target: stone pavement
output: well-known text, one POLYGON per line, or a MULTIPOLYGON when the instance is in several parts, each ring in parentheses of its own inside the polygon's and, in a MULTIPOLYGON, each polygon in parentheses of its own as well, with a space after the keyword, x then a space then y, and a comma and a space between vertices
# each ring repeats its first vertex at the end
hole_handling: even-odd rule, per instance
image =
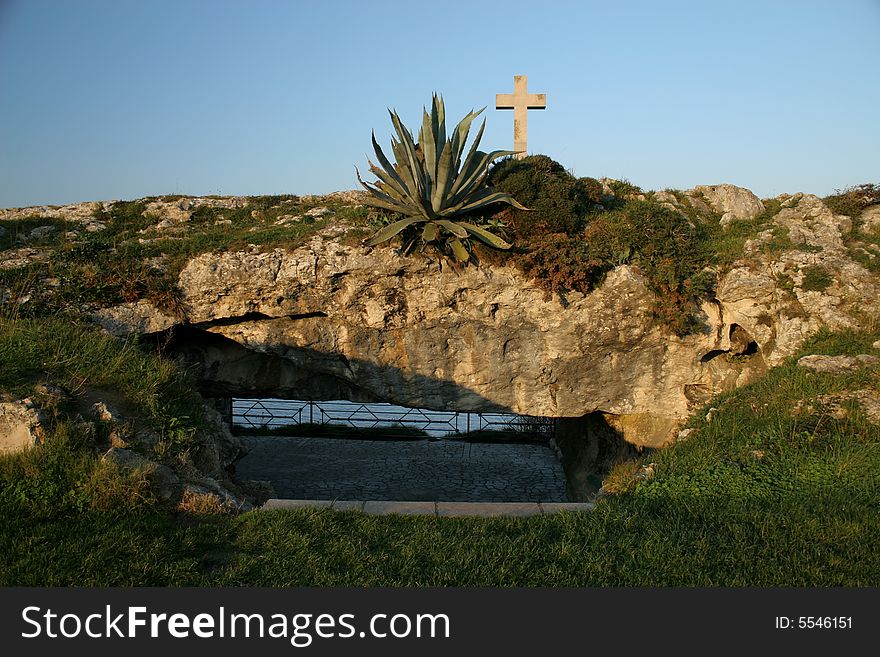
POLYGON ((320 509, 327 508, 340 511, 361 511, 368 514, 379 515, 429 515, 443 517, 464 517, 468 516, 485 517, 493 516, 512 517, 522 517, 554 513, 561 511, 589 511, 594 509, 594 503, 543 503, 517 502, 431 502, 405 501, 362 501, 269 499, 263 506, 261 510, 294 509, 320 509))
MULTIPOLYGON (((267 480, 272 483, 277 498, 292 501, 326 501, 343 500, 350 506, 383 501, 397 501, 433 503, 471 502, 492 503, 503 502, 558 503, 567 501, 564 472, 552 449, 543 444, 496 444, 446 440, 365 440, 348 438, 255 436, 247 436, 242 438, 250 449, 250 453, 236 464, 236 473, 239 479, 267 480)), ((429 509, 433 513, 441 513, 438 505, 429 509)))

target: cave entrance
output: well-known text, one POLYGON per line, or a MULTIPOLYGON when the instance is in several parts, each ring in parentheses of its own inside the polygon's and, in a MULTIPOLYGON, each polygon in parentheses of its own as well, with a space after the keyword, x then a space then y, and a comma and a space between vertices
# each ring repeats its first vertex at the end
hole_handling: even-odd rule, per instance
POLYGON ((554 443, 556 420, 509 414, 442 411, 406 407, 385 403, 360 403, 343 400, 321 401, 234 398, 224 404, 234 431, 241 435, 250 452, 236 464, 238 478, 270 481, 277 497, 288 499, 388 500, 468 502, 568 502, 565 474, 554 443))

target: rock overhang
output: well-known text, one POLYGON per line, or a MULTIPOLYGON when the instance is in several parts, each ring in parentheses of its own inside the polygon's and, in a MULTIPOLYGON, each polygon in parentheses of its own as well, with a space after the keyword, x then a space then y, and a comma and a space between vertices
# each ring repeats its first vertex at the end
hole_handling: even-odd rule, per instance
MULTIPOLYGON (((746 243, 744 256, 721 275, 714 298, 704 302, 699 311, 702 327, 690 336, 674 336, 653 321, 650 311, 652 295, 636 266, 615 267, 592 293, 548 294, 516 269, 486 265, 453 272, 420 257, 400 257, 388 249, 368 249, 339 239, 340 229, 331 225, 295 249, 258 247, 197 255, 187 262, 177 279, 182 316, 163 312, 146 300, 93 310, 94 319, 115 334, 184 331, 189 355, 201 361, 202 382, 220 392, 250 396, 271 391, 317 399, 331 395, 459 410, 506 410, 527 414, 570 418, 600 411, 619 418, 633 442, 649 440, 641 418, 680 421, 715 393, 746 382, 795 353, 804 340, 822 327, 855 327, 863 316, 880 313, 877 278, 850 258, 843 237, 854 228, 850 219, 833 213, 815 196, 801 194, 783 199, 782 208, 765 230, 746 243), (815 266, 827 271, 832 283, 824 290, 804 290, 804 270, 815 266), (780 232, 794 246, 775 253, 763 248, 780 232), (209 334, 219 342, 198 351, 209 334)), ((666 197, 673 206, 683 199, 730 214, 729 221, 746 221, 767 207, 745 189, 716 185, 666 197)))

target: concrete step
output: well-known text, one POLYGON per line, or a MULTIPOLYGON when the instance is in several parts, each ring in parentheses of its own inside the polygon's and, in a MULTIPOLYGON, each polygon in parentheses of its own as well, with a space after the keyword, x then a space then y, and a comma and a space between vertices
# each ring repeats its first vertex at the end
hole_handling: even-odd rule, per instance
POLYGON ((544 503, 522 502, 487 503, 481 502, 371 501, 343 500, 307 500, 269 499, 260 510, 295 509, 323 509, 327 508, 340 511, 357 511, 377 515, 429 515, 441 517, 523 517, 567 511, 590 511, 594 509, 594 503, 544 503))

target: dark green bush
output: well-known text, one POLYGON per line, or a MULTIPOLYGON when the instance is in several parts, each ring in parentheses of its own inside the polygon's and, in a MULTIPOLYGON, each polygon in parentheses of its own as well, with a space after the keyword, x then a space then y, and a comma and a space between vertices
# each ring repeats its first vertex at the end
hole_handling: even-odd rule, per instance
POLYGON ((489 184, 499 191, 507 192, 532 211, 524 211, 511 208, 502 211, 503 218, 511 227, 516 236, 522 238, 540 234, 561 233, 574 236, 583 230, 587 216, 602 202, 602 185, 592 178, 576 178, 559 163, 544 155, 534 155, 521 159, 509 158, 499 161, 490 171, 489 184))
POLYGON ((540 287, 553 292, 577 291, 588 293, 600 283, 606 272, 613 268, 613 263, 600 252, 603 250, 582 237, 570 237, 561 233, 552 233, 545 235, 536 235, 531 238, 526 252, 514 257, 515 264, 526 274, 534 279, 540 287))
POLYGON ((622 180, 610 180, 608 183, 612 193, 617 197, 622 199, 631 196, 635 196, 643 193, 643 190, 638 186, 631 183, 628 180, 624 179, 622 180))
POLYGON ((717 276, 706 268, 714 258, 703 226, 692 224, 684 215, 652 201, 627 200, 620 209, 591 215, 585 229, 577 237, 557 233, 534 235, 528 240, 525 253, 517 256, 516 264, 548 291, 561 292, 572 290, 588 293, 597 286, 607 272, 617 265, 632 263, 646 276, 648 287, 657 294, 654 312, 660 321, 680 335, 694 329, 694 311, 698 300, 713 295, 717 276))

